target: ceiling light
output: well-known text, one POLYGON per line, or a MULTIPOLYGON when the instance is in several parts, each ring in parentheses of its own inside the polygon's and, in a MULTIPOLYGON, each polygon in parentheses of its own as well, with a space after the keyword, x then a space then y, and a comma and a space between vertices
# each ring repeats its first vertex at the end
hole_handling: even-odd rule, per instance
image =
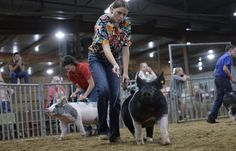
POLYGON ((213 50, 208 50, 209 55, 210 54, 213 54, 213 50))
POLYGON ((152 58, 154 57, 154 52, 150 53, 149 52, 149 57, 152 58))
POLYGON ((198 66, 200 67, 204 64, 202 62, 198 62, 198 66))
POLYGON ((52 66, 52 62, 51 62, 46 63, 50 66, 51 64, 52 66))
POLYGON ((39 35, 37 34, 35 35, 34 36, 34 40, 37 41, 39 40, 39 35))
POLYGON ((202 61, 202 57, 198 57, 200 58, 197 60, 202 61))
POLYGON ((65 35, 62 31, 58 31, 55 35, 58 39, 63 39, 65 35))
POLYGON ((191 45, 191 42, 186 42, 187 45, 191 45))
POLYGON ((0 68, 0 72, 4 72, 4 68, 2 68, 4 67, 0 68))
POLYGON ((18 52, 18 48, 15 44, 13 47, 13 53, 18 52))
POLYGON ((53 69, 49 69, 45 72, 47 72, 47 74, 51 75, 53 73, 53 69))
POLYGON ((234 11, 233 16, 236 16, 236 12, 235 13, 234 11))
POLYGON ((216 56, 214 54, 210 54, 206 56, 208 57, 207 58, 211 60, 216 56))
POLYGON ((155 42, 151 41, 148 43, 148 48, 153 48, 154 47, 154 43, 155 42))
POLYGON ((203 68, 201 67, 199 67, 200 72, 203 68))
POLYGON ((187 27, 186 30, 187 31, 191 31, 191 27, 187 27))
POLYGON ((39 51, 39 46, 37 46, 33 49, 37 52, 39 51))

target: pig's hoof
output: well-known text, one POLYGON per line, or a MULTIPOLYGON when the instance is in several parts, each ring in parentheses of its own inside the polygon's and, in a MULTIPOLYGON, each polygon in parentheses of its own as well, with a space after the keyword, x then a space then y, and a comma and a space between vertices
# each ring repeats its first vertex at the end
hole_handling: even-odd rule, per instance
POLYGON ((136 140, 137 145, 144 145, 144 143, 143 139, 141 140, 136 140))
POLYGON ((162 145, 170 145, 171 143, 169 139, 168 139, 162 143, 164 144, 162 145))
POLYGON ((65 139, 63 137, 59 137, 58 140, 61 141, 65 139))

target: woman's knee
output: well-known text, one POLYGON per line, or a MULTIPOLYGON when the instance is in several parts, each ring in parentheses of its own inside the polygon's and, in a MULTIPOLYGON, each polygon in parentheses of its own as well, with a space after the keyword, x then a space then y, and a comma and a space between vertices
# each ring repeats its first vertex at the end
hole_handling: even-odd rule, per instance
POLYGON ((110 93, 109 88, 106 86, 102 86, 97 88, 97 92, 99 96, 108 97, 110 93))

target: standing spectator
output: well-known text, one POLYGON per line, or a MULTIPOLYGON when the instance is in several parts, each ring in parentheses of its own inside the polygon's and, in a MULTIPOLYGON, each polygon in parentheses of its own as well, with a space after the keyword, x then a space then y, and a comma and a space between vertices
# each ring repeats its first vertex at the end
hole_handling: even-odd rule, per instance
POLYGON ((130 22, 127 17, 128 13, 128 3, 123 0, 115 0, 109 7, 110 12, 99 17, 95 25, 95 31, 92 44, 89 48, 89 54, 88 59, 92 74, 95 82, 98 95, 98 112, 99 120, 98 133, 101 139, 106 139, 108 134, 110 143, 120 141, 119 119, 120 109, 120 82, 127 82, 129 79, 128 75, 129 53, 131 26, 130 22), (120 74, 121 54, 122 52, 123 68, 123 75, 120 81, 120 74), (109 105, 109 123, 110 127, 108 129, 107 123, 108 103, 109 105))
MULTIPOLYGON (((67 72, 67 76, 70 81, 75 85, 76 85, 76 89, 71 95, 72 99, 73 98, 77 97, 77 94, 81 94, 79 96, 79 100, 82 101, 86 101, 87 98, 90 102, 96 103, 97 101, 97 93, 95 89, 94 88, 95 86, 93 78, 90 71, 89 66, 87 63, 79 62, 76 61, 74 57, 68 55, 63 58, 63 66, 67 72)), ((90 126, 86 127, 85 126, 86 134, 87 136, 92 134, 92 127, 90 126)))
POLYGON ((11 112, 10 99, 10 98, 13 93, 13 89, 9 88, 6 85, 5 87, 6 83, 5 84, 1 73, 0 71, 0 114, 3 113, 11 112))
POLYGON ((9 66, 11 81, 11 83, 17 83, 17 79, 20 78, 24 78, 24 82, 27 83, 29 82, 29 76, 27 71, 25 71, 25 63, 24 63, 22 58, 19 53, 20 52, 15 52, 17 53, 14 53, 12 58, 10 62, 9 61, 9 66))
POLYGON ((142 62, 141 64, 140 62, 140 70, 138 74, 138 75, 142 80, 146 80, 148 82, 153 80, 157 78, 156 74, 154 73, 152 69, 148 66, 146 62, 142 62))
POLYGON ((233 64, 233 60, 232 57, 236 57, 236 46, 232 45, 228 45, 227 47, 226 45, 226 51, 217 61, 214 72, 215 79, 216 93, 217 95, 207 119, 207 122, 210 123, 217 123, 216 119, 217 119, 218 112, 222 104, 222 102, 225 92, 229 92, 232 91, 232 86, 230 82, 236 83, 236 81, 234 77, 232 76, 231 72, 231 68, 233 64))
POLYGON ((174 68, 173 72, 173 76, 172 76, 174 83, 174 87, 175 91, 178 101, 178 107, 179 111, 177 112, 181 113, 180 117, 180 121, 183 117, 186 117, 187 111, 186 99, 185 96, 186 96, 185 91, 186 87, 185 86, 185 81, 189 80, 191 78, 185 74, 182 68, 183 67, 177 67, 175 68, 174 68))
POLYGON ((48 106, 48 102, 45 102, 45 104, 48 108, 50 106, 54 103, 58 102, 63 101, 63 103, 63 104, 67 102, 65 102, 64 101, 66 101, 66 93, 65 89, 61 84, 63 80, 63 78, 58 76, 54 76, 52 79, 51 83, 53 84, 49 87, 48 92, 49 96, 48 101, 49 99, 49 106, 48 106))

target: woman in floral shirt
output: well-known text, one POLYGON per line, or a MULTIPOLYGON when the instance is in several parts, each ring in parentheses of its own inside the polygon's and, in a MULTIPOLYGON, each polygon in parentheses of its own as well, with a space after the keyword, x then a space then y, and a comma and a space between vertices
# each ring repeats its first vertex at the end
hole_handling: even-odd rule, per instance
POLYGON ((119 95, 120 97, 120 72, 121 56, 122 54, 123 70, 122 82, 128 82, 129 78, 128 75, 129 53, 130 40, 131 28, 131 24, 127 18, 128 12, 128 3, 123 0, 115 0, 110 6, 110 13, 102 15, 97 21, 94 28, 95 32, 92 45, 89 48, 89 54, 88 59, 91 70, 91 72, 95 82, 96 89, 98 93, 98 107, 99 121, 98 132, 101 139, 106 139, 108 134, 110 143, 120 141, 119 123, 120 103, 119 95), (109 122, 110 128, 108 128, 107 123, 108 99, 109 101, 109 122))

